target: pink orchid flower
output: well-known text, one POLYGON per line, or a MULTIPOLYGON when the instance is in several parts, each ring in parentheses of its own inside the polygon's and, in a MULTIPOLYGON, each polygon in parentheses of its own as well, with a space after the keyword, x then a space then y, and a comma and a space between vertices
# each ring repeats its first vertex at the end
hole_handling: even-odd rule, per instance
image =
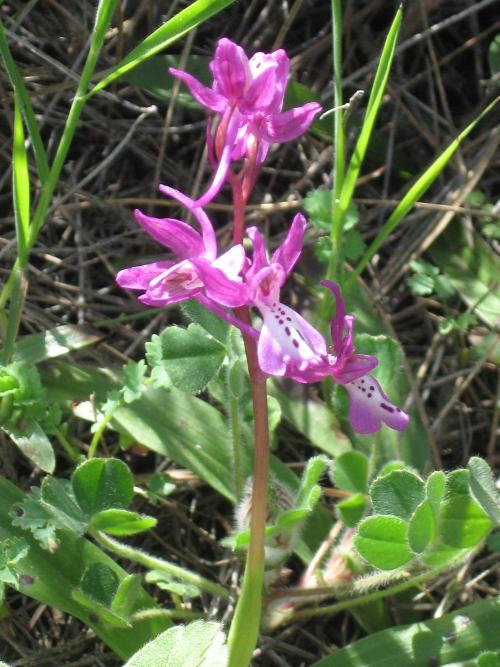
POLYGON ((183 81, 188 87, 193 97, 203 106, 220 117, 215 136, 215 147, 208 127, 209 155, 215 152, 217 163, 214 159, 215 176, 206 193, 196 203, 199 207, 211 201, 220 189, 227 176, 231 161, 248 158, 251 188, 255 180, 259 166, 264 161, 271 143, 282 143, 296 139, 308 129, 321 106, 314 101, 282 113, 282 108, 290 64, 287 54, 281 49, 269 54, 258 52, 249 59, 242 48, 227 38, 218 40, 214 58, 209 65, 214 78, 211 89, 204 85, 191 75, 181 70, 170 68, 170 73, 183 81))
POLYGON ((328 376, 346 388, 350 397, 349 420, 354 430, 362 434, 371 434, 377 432, 383 423, 396 430, 405 430, 409 422, 408 415, 392 404, 376 379, 368 374, 379 362, 371 355, 356 354, 353 339, 354 317, 346 314, 344 302, 337 285, 328 281, 322 283, 335 294, 337 306, 331 325, 332 349, 328 349, 323 336, 300 315, 279 301, 280 288, 300 255, 306 223, 302 215, 297 215, 288 235, 269 263, 260 232, 255 228, 250 228, 247 232, 253 243, 253 262, 245 277, 249 285, 252 302, 262 315, 263 323, 258 342, 258 356, 261 369, 264 373, 289 378, 302 383, 317 382, 328 376))
POLYGON ((215 232, 209 218, 201 208, 194 208, 193 200, 176 190, 163 185, 159 187, 162 193, 175 199, 188 208, 200 226, 201 234, 189 225, 179 220, 168 218, 161 219, 148 216, 136 209, 135 214, 136 219, 146 232, 160 244, 171 249, 178 259, 155 262, 125 269, 117 274, 116 281, 123 288, 144 291, 138 300, 147 305, 159 307, 195 297, 219 315, 222 313, 220 306, 232 308, 246 304, 248 300, 247 289, 240 275, 246 261, 243 245, 235 245, 222 255, 218 256, 215 232), (207 279, 207 284, 201 277, 200 268, 207 279))

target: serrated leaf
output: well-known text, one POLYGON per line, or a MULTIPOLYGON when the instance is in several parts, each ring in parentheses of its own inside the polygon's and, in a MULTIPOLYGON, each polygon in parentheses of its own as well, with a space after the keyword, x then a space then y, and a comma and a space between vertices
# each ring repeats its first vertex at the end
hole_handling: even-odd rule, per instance
POLYGON ((433 277, 423 274, 418 273, 414 275, 407 278, 406 282, 411 291, 415 294, 419 296, 427 296, 432 294, 434 290, 434 281, 433 277))
POLYGON ((366 245, 360 232, 356 229, 350 229, 344 234, 343 243, 345 258, 352 262, 360 258, 366 248, 366 245))
POLYGON ((91 459, 79 465, 72 475, 72 486, 75 497, 82 510, 90 517, 96 513, 106 509, 125 509, 131 502, 133 495, 133 477, 127 465, 118 459, 91 459))
MULTIPOLYGON (((176 326, 169 327, 160 334, 161 350, 161 357, 160 366, 165 370, 174 386, 183 391, 190 393, 197 393, 202 391, 219 370, 224 360, 226 353, 225 347, 213 337, 209 336, 199 324, 192 324, 186 329, 176 326)), ((155 359, 157 362, 157 349, 155 349, 155 359)), ((150 354, 148 362, 154 358, 150 354)), ((151 348, 147 348, 149 354, 151 348)))
POLYGON ((430 502, 426 499, 418 506, 410 520, 408 536, 411 549, 417 553, 422 553, 430 543, 434 540, 436 533, 436 522, 430 502))
POLYGON ((332 467, 332 479, 334 483, 338 488, 355 493, 366 493, 368 484, 368 458, 363 454, 356 451, 350 451, 342 454, 334 460, 332 467))
POLYGON ((157 524, 157 520, 152 517, 143 515, 123 509, 107 509, 94 514, 91 519, 91 525, 94 529, 102 531, 115 536, 123 536, 136 534, 148 530, 157 524))
POLYGON ((71 485, 69 481, 52 477, 47 477, 42 481, 40 499, 42 504, 52 515, 56 519, 59 528, 66 529, 77 535, 82 535, 85 531, 87 523, 86 517, 77 503, 73 495, 71 485))
POLYGON ((11 512, 12 524, 25 530, 31 531, 35 539, 39 542, 43 549, 55 552, 59 546, 59 541, 56 535, 56 530, 61 527, 55 516, 50 511, 50 507, 41 505, 40 488, 32 487, 29 495, 26 495, 23 501, 14 507, 11 512))
POLYGON ((366 500, 363 494, 358 493, 340 501, 336 505, 336 509, 342 522, 349 527, 354 527, 359 522, 366 510, 366 500))
POLYGON ((492 471, 487 462, 478 457, 471 457, 468 463, 468 469, 470 473, 470 490, 475 498, 496 525, 500 524, 500 510, 499 497, 492 471))
POLYGON ((129 660, 124 667, 152 667, 152 665, 160 665, 164 667, 226 667, 228 663, 228 653, 224 635, 219 624, 214 622, 197 621, 187 626, 177 626, 162 633, 146 645, 129 660))
POLYGON ((144 387, 144 381, 146 373, 146 363, 143 359, 138 362, 130 361, 123 368, 124 385, 123 388, 123 396, 126 403, 130 403, 140 397, 144 387))
POLYGON ((13 586, 17 586, 19 579, 19 575, 14 566, 27 555, 29 550, 29 544, 22 538, 14 537, 3 540, 0 544, 0 585, 5 584, 13 586))
POLYGON ((443 504, 440 515, 439 534, 444 544, 458 548, 471 548, 479 544, 492 528, 493 522, 479 505, 469 495, 456 495, 448 498, 443 504))
POLYGON ((55 467, 55 457, 52 445, 50 441, 38 422, 33 419, 23 419, 21 424, 16 424, 10 423, 1 427, 10 437, 23 453, 29 459, 44 472, 52 473, 55 467))
POLYGON ((425 493, 423 481, 415 474, 406 470, 396 470, 388 474, 378 478, 373 482, 370 488, 370 492, 374 513, 395 515, 407 520, 409 520, 418 505, 423 501, 425 493))
POLYGON ((408 523, 396 516, 373 516, 365 519, 358 525, 358 531, 354 539, 354 545, 361 556, 370 564, 382 570, 392 570, 404 565, 414 558, 408 544, 408 523))

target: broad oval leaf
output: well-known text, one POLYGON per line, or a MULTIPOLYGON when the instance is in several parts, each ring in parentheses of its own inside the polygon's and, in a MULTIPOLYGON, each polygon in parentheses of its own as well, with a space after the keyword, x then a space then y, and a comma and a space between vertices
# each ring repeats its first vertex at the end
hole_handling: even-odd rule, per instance
POLYGON ((374 513, 395 515, 408 520, 413 514, 418 505, 423 501, 425 493, 423 481, 415 474, 407 470, 395 470, 390 473, 376 479, 372 484, 370 490, 374 513))
POLYGON ((436 532, 436 524, 432 508, 430 502, 426 499, 418 506, 410 520, 408 537, 410 545, 413 551, 417 553, 422 553, 428 545, 435 538, 436 532))
POLYGON ((408 544, 408 524, 399 516, 375 516, 369 517, 360 523, 357 534, 354 539, 355 546, 360 555, 369 563, 382 570, 391 570, 403 566, 413 558, 413 554, 408 544))
POLYGON ((26 419, 22 424, 16 425, 10 423, 2 428, 11 438, 23 453, 29 459, 42 470, 51 474, 55 467, 55 457, 52 445, 47 436, 37 421, 33 419, 26 419))
POLYGON ((127 465, 118 459, 95 459, 87 460, 75 469, 72 478, 72 485, 75 498, 82 509, 89 517, 105 509, 116 508, 123 509, 127 507, 133 498, 133 477, 127 465))
POLYGON ((368 460, 365 455, 360 452, 354 451, 349 451, 342 454, 335 459, 332 466, 332 477, 335 484, 338 488, 355 493, 365 493, 367 489, 368 477, 368 460))
POLYGON ((492 528, 493 522, 479 505, 469 495, 457 495, 448 498, 443 505, 440 517, 439 533, 444 544, 458 548, 471 548, 479 544, 492 528))
POLYGON ((499 497, 492 471, 486 461, 478 457, 471 457, 468 463, 468 469, 470 473, 470 488, 473 495, 495 524, 500 524, 500 508, 499 497))

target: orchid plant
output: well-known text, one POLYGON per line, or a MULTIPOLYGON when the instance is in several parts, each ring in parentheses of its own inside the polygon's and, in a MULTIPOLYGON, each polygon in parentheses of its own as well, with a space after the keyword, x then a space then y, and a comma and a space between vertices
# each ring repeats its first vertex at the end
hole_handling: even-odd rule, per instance
POLYGON ((168 186, 160 185, 160 192, 177 200, 195 218, 202 234, 185 222, 171 218, 159 219, 135 211, 136 220, 153 239, 171 250, 176 259, 127 268, 118 273, 117 282, 122 287, 142 291, 139 300, 146 305, 159 307, 193 298, 219 317, 241 330, 244 339, 253 400, 255 461, 251 500, 250 540, 246 567, 240 596, 229 635, 230 665, 239 666, 248 663, 257 638, 260 621, 265 552, 269 455, 266 381, 269 376, 288 378, 300 383, 316 383, 328 377, 346 388, 350 398, 349 417, 352 428, 360 434, 375 434, 383 424, 398 431, 406 430, 409 422, 408 414, 392 403, 370 371, 379 363, 374 356, 356 353, 353 338, 354 316, 347 314, 339 286, 329 280, 322 284, 336 296, 336 311, 331 323, 331 346, 327 346, 324 336, 300 314, 281 301, 281 290, 301 255, 308 221, 299 213, 293 218, 289 231, 270 259, 263 236, 257 227, 247 228, 246 235, 252 244, 252 255, 247 257, 243 244, 245 207, 271 144, 294 140, 305 132, 322 108, 314 102, 283 112, 282 107, 290 61, 282 49, 269 54, 258 53, 248 59, 242 48, 224 37, 218 43, 210 67, 215 81, 209 89, 186 72, 171 68, 171 73, 186 84, 194 98, 208 110, 207 147, 214 173, 212 181, 205 193, 196 200, 168 186), (203 208, 215 197, 226 180, 232 187, 234 213, 233 245, 219 254, 213 226, 203 208), (255 309, 261 315, 261 324, 254 324, 250 309, 255 309), (238 172, 231 170, 236 161, 243 163, 238 172), (246 639, 242 641, 241 625, 244 621, 246 639))
MULTIPOLYGON (((492 472, 484 459, 472 457, 465 468, 446 473, 438 469, 424 479, 409 455, 392 460, 399 447, 413 447, 420 423, 410 401, 392 380, 399 373, 399 347, 389 336, 355 335, 355 316, 347 312, 345 297, 363 314, 355 282, 383 242, 440 173, 463 140, 495 102, 466 127, 410 187, 348 276, 342 244, 348 213, 390 71, 402 14, 397 12, 384 45, 359 135, 346 164, 341 72, 341 2, 333 0, 334 81, 334 165, 331 191, 317 191, 329 200, 324 222, 329 233, 325 279, 308 285, 314 301, 308 311, 290 305, 288 284, 311 234, 306 217, 297 211, 279 245, 270 249, 262 229, 247 225, 247 205, 272 146, 296 140, 318 120, 322 107, 314 100, 283 110, 291 60, 283 49, 247 56, 242 47, 225 37, 218 41, 209 68, 214 81, 208 86, 177 67, 169 71, 206 111, 206 152, 213 173, 197 198, 164 184, 158 190, 179 206, 179 217, 158 218, 136 209, 135 220, 168 254, 158 261, 120 269, 115 278, 121 289, 136 291, 140 304, 153 309, 179 304, 191 323, 188 327, 170 325, 146 343, 145 359, 127 362, 121 373, 80 365, 78 360, 52 366, 51 359, 102 339, 78 327, 61 327, 17 338, 28 285, 30 252, 48 215, 81 112, 92 96, 226 6, 231 0, 196 0, 139 44, 97 82, 94 73, 118 0, 99 0, 85 65, 51 165, 23 77, 16 67, 0 20, 0 55, 13 87, 13 214, 17 257, 0 292, 1 363, 0 368, 0 428, 33 465, 28 482, 45 477, 28 491, 0 474, 0 602, 2 613, 10 614, 3 592, 8 588, 77 617, 131 666, 170 663, 170 649, 177 664, 248 667, 262 626, 269 631, 286 622, 340 611, 365 604, 415 586, 470 558, 500 521, 500 505, 492 472), (138 492, 154 507, 175 490, 175 480, 158 473, 139 483, 121 455, 103 456, 101 444, 109 429, 124 447, 136 443, 191 470, 235 506, 235 529, 222 543, 246 554, 244 574, 237 586, 230 587, 117 539, 152 529, 157 519, 129 508, 138 492), (306 461, 300 477, 269 452, 282 409, 299 406, 285 417, 322 452, 306 461), (218 622, 201 619, 200 607, 177 603, 205 594, 231 605, 237 594, 227 640, 218 622), (232 197, 232 239, 219 235, 207 209, 227 185, 232 197), (172 593, 173 608, 164 608, 142 588, 140 573, 128 574, 103 551, 143 567, 145 582, 172 593), (287 586, 285 563, 293 551, 307 564, 296 589, 287 586), (306 406, 287 391, 291 384, 318 385, 313 392, 325 401, 307 399, 306 406), (297 416, 299 410, 309 424, 321 415, 320 437, 310 433, 297 416), (334 521, 319 499, 330 492, 336 500, 334 521), (73 438, 74 417, 93 424, 73 438), (62 463, 71 470, 63 480, 52 473, 62 463), (332 604, 316 604, 344 592, 346 597, 332 604), (36 172, 37 186, 32 194, 29 181, 36 172), (206 390, 209 401, 193 396, 206 390), (195 622, 171 627, 173 620, 195 622)), ((486 633, 476 632, 479 652, 486 633)), ((335 664, 344 664, 341 650, 334 655, 335 664)), ((454 663, 464 658, 457 649, 454 663)), ((432 452, 440 469, 439 452, 432 452)))

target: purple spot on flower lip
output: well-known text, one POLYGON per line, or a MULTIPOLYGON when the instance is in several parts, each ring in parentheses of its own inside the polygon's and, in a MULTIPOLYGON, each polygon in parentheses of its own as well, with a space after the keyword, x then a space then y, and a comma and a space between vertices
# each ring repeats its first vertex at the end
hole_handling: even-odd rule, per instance
POLYGON ((292 320, 292 318, 288 317, 285 319, 289 322, 293 321, 292 320))
POLYGON ((284 324, 284 320, 283 319, 279 319, 279 324, 282 325, 284 324))
POLYGON ((385 404, 386 403, 381 403, 380 406, 383 409, 391 413, 395 412, 394 411, 394 408, 385 404))
POLYGON ((293 344, 297 349, 299 346, 299 342, 295 339, 294 338, 292 342, 293 344))
POLYGON ((398 412, 401 412, 401 409, 400 408, 396 408, 397 413, 398 412))
POLYGON ((365 383, 365 379, 361 379, 361 383, 364 384, 365 383))
POLYGON ((370 386, 370 391, 374 391, 375 387, 374 389, 374 386, 370 386))
POLYGON ((368 398, 371 398, 372 397, 372 393, 370 391, 367 395, 368 398))
POLYGON ((290 328, 287 326, 286 328, 285 326, 285 331, 287 336, 290 336, 291 334, 290 328))

